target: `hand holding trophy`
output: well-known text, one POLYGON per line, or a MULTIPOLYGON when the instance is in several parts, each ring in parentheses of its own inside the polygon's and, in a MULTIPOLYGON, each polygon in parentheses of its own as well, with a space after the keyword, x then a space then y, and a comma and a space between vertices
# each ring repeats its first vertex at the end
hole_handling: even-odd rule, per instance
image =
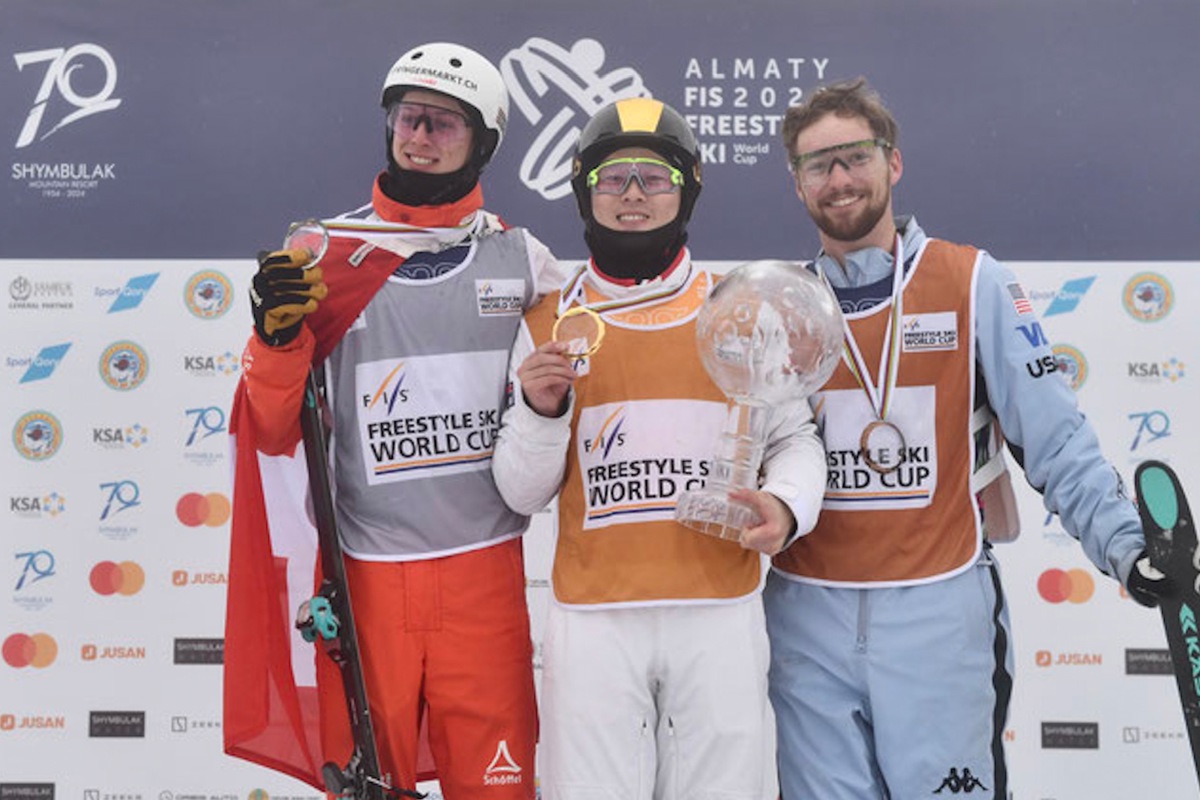
POLYGON ((831 376, 842 353, 843 331, 838 303, 823 282, 800 264, 771 260, 749 262, 731 271, 718 283, 701 309, 696 328, 698 350, 705 369, 731 403, 706 487, 682 493, 676 506, 675 519, 690 528, 724 539, 738 540, 742 530, 759 522, 754 508, 728 497, 733 489, 758 489, 758 475, 765 448, 766 422, 770 407, 786 401, 800 400, 820 388, 831 376))

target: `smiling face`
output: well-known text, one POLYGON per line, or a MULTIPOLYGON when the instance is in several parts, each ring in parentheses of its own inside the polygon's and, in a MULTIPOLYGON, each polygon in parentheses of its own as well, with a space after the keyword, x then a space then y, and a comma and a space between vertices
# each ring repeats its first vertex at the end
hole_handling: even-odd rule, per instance
MULTIPOLYGON (((629 180, 624 192, 618 195, 593 192, 591 196, 592 213, 597 223, 608 229, 627 232, 650 231, 661 227, 673 221, 679 213, 682 194, 677 187, 670 193, 646 194, 638 180, 629 180)), ((622 148, 604 157, 606 162, 616 159, 641 158, 663 160, 661 155, 647 148, 622 148)))
POLYGON ((392 156, 398 166, 403 169, 432 174, 445 174, 454 172, 465 166, 469 158, 475 133, 468 124, 464 137, 457 125, 461 116, 461 122, 468 121, 462 105, 456 100, 440 93, 416 89, 405 92, 401 105, 407 106, 403 114, 388 116, 392 129, 392 156), (439 109, 452 113, 457 116, 432 119, 439 109), (428 107, 428 113, 423 113, 421 106, 428 107))
MULTIPOLYGON (((891 250, 895 230, 892 212, 891 190, 902 174, 902 162, 898 149, 878 147, 872 163, 852 170, 842 161, 833 162, 826 181, 821 186, 803 186, 797 183, 797 192, 818 228, 824 249, 840 261, 845 254, 870 246, 891 250)), ((800 156, 844 144, 873 139, 874 135, 867 121, 860 117, 844 117, 828 114, 797 134, 794 150, 800 156)))

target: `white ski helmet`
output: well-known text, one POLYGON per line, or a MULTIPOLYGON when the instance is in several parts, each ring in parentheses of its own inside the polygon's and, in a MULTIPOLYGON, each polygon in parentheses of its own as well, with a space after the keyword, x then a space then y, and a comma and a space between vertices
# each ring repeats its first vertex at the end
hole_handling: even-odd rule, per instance
POLYGON ((495 141, 487 155, 488 159, 502 140, 509 114, 509 96, 500 72, 490 61, 476 51, 458 44, 442 42, 436 42, 417 46, 400 56, 387 73, 381 95, 381 104, 386 108, 397 95, 411 89, 422 89, 436 91, 454 98, 475 109, 480 115, 485 129, 493 133, 495 141))

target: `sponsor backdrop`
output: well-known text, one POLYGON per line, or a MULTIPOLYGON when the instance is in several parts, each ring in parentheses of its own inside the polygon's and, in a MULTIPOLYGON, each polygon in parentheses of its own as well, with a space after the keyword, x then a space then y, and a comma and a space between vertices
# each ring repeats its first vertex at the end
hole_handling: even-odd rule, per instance
MULTIPOLYGON (((385 152, 378 89, 394 57, 419 41, 450 39, 472 45, 501 64, 513 94, 509 133, 487 177, 488 206, 531 228, 564 259, 582 256, 582 237, 567 186, 570 148, 581 124, 597 106, 622 95, 654 94, 686 112, 703 143, 706 184, 692 227, 695 255, 724 267, 753 258, 811 256, 816 241, 789 184, 777 130, 783 110, 827 80, 867 74, 899 114, 906 170, 897 198, 933 235, 978 243, 1015 267, 1041 320, 1023 329, 1031 344, 1048 340, 1058 358, 1028 368, 1070 382, 1125 479, 1143 458, 1167 459, 1200 494, 1191 349, 1197 338, 1200 101, 1188 79, 1200 73, 1200 7, 1190 0, 1009 2, 843 0, 637 3, 527 0, 517 8, 454 0, 418 10, 383 0, 177 4, 124 0, 101 4, 5 0, 0 35, 0 142, 6 174, 0 200, 1 418, 11 434, 0 458, 6 507, 0 571, 0 800, 258 800, 319 797, 317 790, 221 753, 220 681, 229 509, 228 411, 250 318, 245 295, 254 251, 276 244, 290 219, 335 213, 362 204, 385 152)), ((1012 609, 1018 677, 1006 738, 1017 796, 1055 800, 1144 795, 1150 775, 1158 798, 1193 798, 1197 791, 1157 613, 1140 609, 1096 570, 1019 478, 1022 536, 998 548, 1012 609)), ((552 547, 548 514, 541 514, 529 535, 528 586, 539 640, 552 547)))

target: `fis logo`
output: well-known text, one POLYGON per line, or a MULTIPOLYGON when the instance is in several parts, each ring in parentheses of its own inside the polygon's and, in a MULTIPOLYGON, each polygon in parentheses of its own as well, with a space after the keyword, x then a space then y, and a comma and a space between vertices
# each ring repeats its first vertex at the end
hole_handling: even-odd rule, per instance
POLYGON ((387 375, 372 395, 364 395, 362 399, 364 407, 369 410, 381 404, 386 415, 391 415, 396 404, 407 402, 409 390, 402 387, 406 376, 402 371, 405 362, 399 362, 387 375))
POLYGON ((118 74, 115 62, 107 50, 93 43, 81 43, 67 49, 55 48, 13 54, 18 70, 23 72, 27 67, 45 64, 45 71, 16 142, 16 149, 22 149, 37 140, 43 140, 70 124, 92 115, 117 108, 122 100, 112 96, 116 87, 118 74), (98 65, 101 75, 100 88, 93 94, 81 94, 75 90, 72 79, 77 70, 83 70, 82 75, 94 75, 98 65), (39 136, 48 106, 56 98, 74 108, 39 136))
POLYGON ((591 438, 585 438, 583 442, 584 452, 591 454, 599 448, 602 460, 607 460, 613 448, 624 445, 625 437, 622 428, 625 422, 624 406, 617 408, 604 422, 595 436, 591 438))
POLYGON ((504 55, 499 66, 514 103, 537 133, 521 161, 518 173, 523 184, 547 200, 555 200, 571 194, 572 153, 584 124, 601 108, 619 99, 651 96, 640 75, 630 66, 602 72, 606 55, 603 45, 594 39, 579 39, 567 49, 547 39, 532 37, 519 47, 504 55))

